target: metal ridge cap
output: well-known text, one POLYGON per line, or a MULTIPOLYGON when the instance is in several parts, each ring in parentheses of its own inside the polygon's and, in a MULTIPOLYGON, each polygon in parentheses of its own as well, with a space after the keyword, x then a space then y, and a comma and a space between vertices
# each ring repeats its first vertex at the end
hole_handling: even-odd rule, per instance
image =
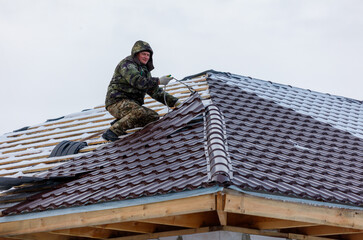
POLYGON ((180 192, 175 193, 171 193, 155 196, 146 197, 116 201, 101 203, 84 206, 73 207, 61 209, 49 210, 44 211, 13 215, 0 217, 0 223, 10 222, 40 218, 56 216, 71 214, 76 213, 82 213, 86 212, 97 211, 120 208, 152 203, 161 202, 179 199, 198 196, 206 195, 219 192, 224 190, 224 187, 218 186, 212 186, 212 187, 180 192))
POLYGON ((210 72, 214 72, 216 70, 211 69, 210 70, 206 70, 199 73, 194 74, 192 75, 186 76, 182 79, 180 80, 184 81, 190 79, 206 74, 210 72))
POLYGON ((232 166, 230 158, 228 152, 224 119, 222 114, 219 109, 215 104, 211 104, 205 107, 205 111, 204 115, 205 121, 204 128, 205 146, 205 150, 207 162, 208 178, 209 181, 214 182, 212 181, 222 184, 229 184, 233 176, 232 166))

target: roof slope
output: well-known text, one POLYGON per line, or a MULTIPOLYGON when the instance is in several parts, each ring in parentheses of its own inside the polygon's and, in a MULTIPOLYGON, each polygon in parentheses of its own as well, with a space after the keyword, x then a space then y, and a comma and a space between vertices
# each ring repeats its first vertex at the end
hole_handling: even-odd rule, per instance
MULTIPOLYGON (((44 172, 61 165, 68 161, 85 155, 109 143, 101 137, 101 133, 107 129, 114 118, 105 110, 104 105, 100 105, 92 109, 88 109, 61 117, 50 119, 43 123, 13 131, 0 136, 0 216, 2 210, 12 206, 41 191, 48 190, 58 184, 71 179, 65 179, 59 178, 45 179, 41 177, 44 172), (60 146, 68 146, 61 143, 65 140, 74 143, 86 142, 88 146, 81 149, 78 153, 70 155, 52 156, 51 153, 60 146)), ((166 90, 183 101, 189 97, 190 91, 184 84, 174 81, 167 85, 166 90)), ((208 88, 204 76, 184 82, 199 93, 203 99, 209 99, 208 88)), ((169 111, 166 106, 149 97, 145 97, 145 106, 154 110, 162 117, 169 111)), ((127 134, 132 134, 140 129, 130 129, 127 134)))
POLYGON ((337 129, 326 123, 318 121, 310 116, 302 114, 252 93, 244 91, 232 84, 217 80, 212 77, 208 79, 210 88, 211 99, 219 107, 225 118, 228 140, 228 145, 233 165, 234 173, 232 184, 244 189, 249 189, 310 199, 359 205, 363 205, 363 141, 347 132, 337 129))
POLYGON ((205 110, 198 94, 194 94, 188 101, 184 102, 181 108, 170 113, 160 120, 150 124, 141 130, 114 143, 109 144, 89 154, 81 156, 47 172, 44 177, 67 177, 81 175, 80 179, 74 180, 51 192, 38 195, 33 198, 29 198, 28 202, 7 210, 3 213, 23 213, 33 211, 37 211, 85 205, 96 203, 140 197, 194 189, 208 186, 207 165, 203 143, 204 131, 203 118, 197 117, 202 115, 205 110))
MULTIPOLYGON (((262 92, 263 86, 271 83, 229 74, 209 71, 207 81, 210 88, 211 103, 205 108, 197 96, 190 98, 181 108, 168 114, 162 119, 149 125, 142 130, 115 143, 107 145, 91 153, 75 158, 71 161, 49 171, 41 176, 46 178, 78 176, 80 179, 72 181, 53 191, 38 195, 24 203, 7 210, 6 214, 12 214, 74 206, 167 193, 199 188, 222 183, 242 189, 328 202, 356 205, 363 205, 363 140, 335 127, 341 125, 339 120, 333 126, 329 124, 331 120, 319 121, 327 109, 323 113, 315 112, 312 116, 287 106, 286 102, 295 99, 289 94, 281 95, 280 90, 290 89, 296 96, 296 102, 303 96, 305 105, 314 109, 320 102, 310 101, 311 95, 305 96, 309 91, 281 85, 277 88, 272 84, 271 89, 276 89, 276 94, 262 92), (251 83, 245 91, 245 80, 251 83), (204 113, 204 121, 197 118, 204 113)), ((330 98, 340 102, 351 103, 351 112, 360 116, 361 102, 314 92, 317 99, 330 98)), ((361 118, 354 123, 345 124, 347 129, 356 126, 354 134, 360 136, 361 118)), ((332 116, 341 114, 332 108, 332 116)), ((344 107, 340 112, 347 112, 344 107)), ((299 104, 290 104, 294 107, 299 104)))
POLYGON ((207 71, 211 78, 222 81, 230 85, 238 88, 247 92, 254 93, 260 97, 273 101, 278 104, 285 107, 290 108, 298 112, 312 117, 319 121, 331 124, 333 127, 349 132, 358 137, 363 138, 363 101, 340 96, 333 95, 290 86, 257 79, 224 72, 218 72, 211 70, 213 71, 207 71))

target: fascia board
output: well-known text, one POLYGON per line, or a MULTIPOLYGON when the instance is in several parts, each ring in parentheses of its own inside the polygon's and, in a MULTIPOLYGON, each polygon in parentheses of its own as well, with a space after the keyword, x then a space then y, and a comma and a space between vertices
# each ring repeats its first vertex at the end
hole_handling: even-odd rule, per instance
POLYGON ((286 196, 276 195, 265 193, 256 192, 243 190, 233 185, 232 185, 227 188, 229 189, 237 191, 241 193, 247 194, 253 196, 260 197, 273 200, 278 200, 286 202, 298 203, 310 205, 314 206, 318 206, 334 208, 357 210, 363 211, 363 207, 333 203, 325 202, 321 202, 313 200, 304 199, 291 197, 286 196))
POLYGON ((17 215, 0 217, 0 223, 12 222, 17 221, 27 220, 41 218, 58 216, 63 215, 80 213, 96 211, 108 210, 113 209, 147 204, 167 201, 199 196, 211 194, 223 191, 224 188, 219 186, 213 186, 213 187, 182 192, 166 194, 158 196, 147 197, 141 198, 118 201, 95 204, 87 206, 74 207, 70 208, 51 210, 39 212, 22 214, 17 215))

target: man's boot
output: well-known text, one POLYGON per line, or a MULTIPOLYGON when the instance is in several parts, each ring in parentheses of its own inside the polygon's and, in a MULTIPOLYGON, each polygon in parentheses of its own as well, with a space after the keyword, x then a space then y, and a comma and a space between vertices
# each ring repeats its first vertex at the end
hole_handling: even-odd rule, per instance
POLYGON ((104 133, 103 132, 102 136, 105 140, 114 142, 115 141, 119 139, 117 134, 112 131, 109 129, 104 133))

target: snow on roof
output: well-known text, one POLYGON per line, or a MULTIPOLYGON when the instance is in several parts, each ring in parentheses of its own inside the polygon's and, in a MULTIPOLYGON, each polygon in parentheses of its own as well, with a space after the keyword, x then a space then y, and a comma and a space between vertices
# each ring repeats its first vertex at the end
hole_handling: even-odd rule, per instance
MULTIPOLYGON (((87 153, 103 145, 108 143, 101 137, 101 133, 108 128, 110 123, 114 119, 105 109, 103 104, 94 108, 67 115, 56 120, 49 120, 43 123, 38 124, 21 131, 6 133, 0 137, 0 177, 34 176, 73 158, 75 155, 48 158, 51 152, 57 144, 65 140, 74 141, 82 141, 82 139, 89 137, 98 132, 100 134, 86 141, 88 146, 80 150, 77 156, 87 153)), ((183 101, 191 94, 186 86, 176 81, 171 81, 166 88, 167 92, 179 98, 183 101)), ((189 86, 200 93, 203 98, 208 98, 208 86, 203 75, 199 77, 185 81, 184 82, 189 86)), ((165 115, 168 111, 167 107, 148 96, 145 100, 145 106, 158 112, 160 116, 165 115)), ((132 129, 127 132, 130 134, 138 129, 132 129)))

